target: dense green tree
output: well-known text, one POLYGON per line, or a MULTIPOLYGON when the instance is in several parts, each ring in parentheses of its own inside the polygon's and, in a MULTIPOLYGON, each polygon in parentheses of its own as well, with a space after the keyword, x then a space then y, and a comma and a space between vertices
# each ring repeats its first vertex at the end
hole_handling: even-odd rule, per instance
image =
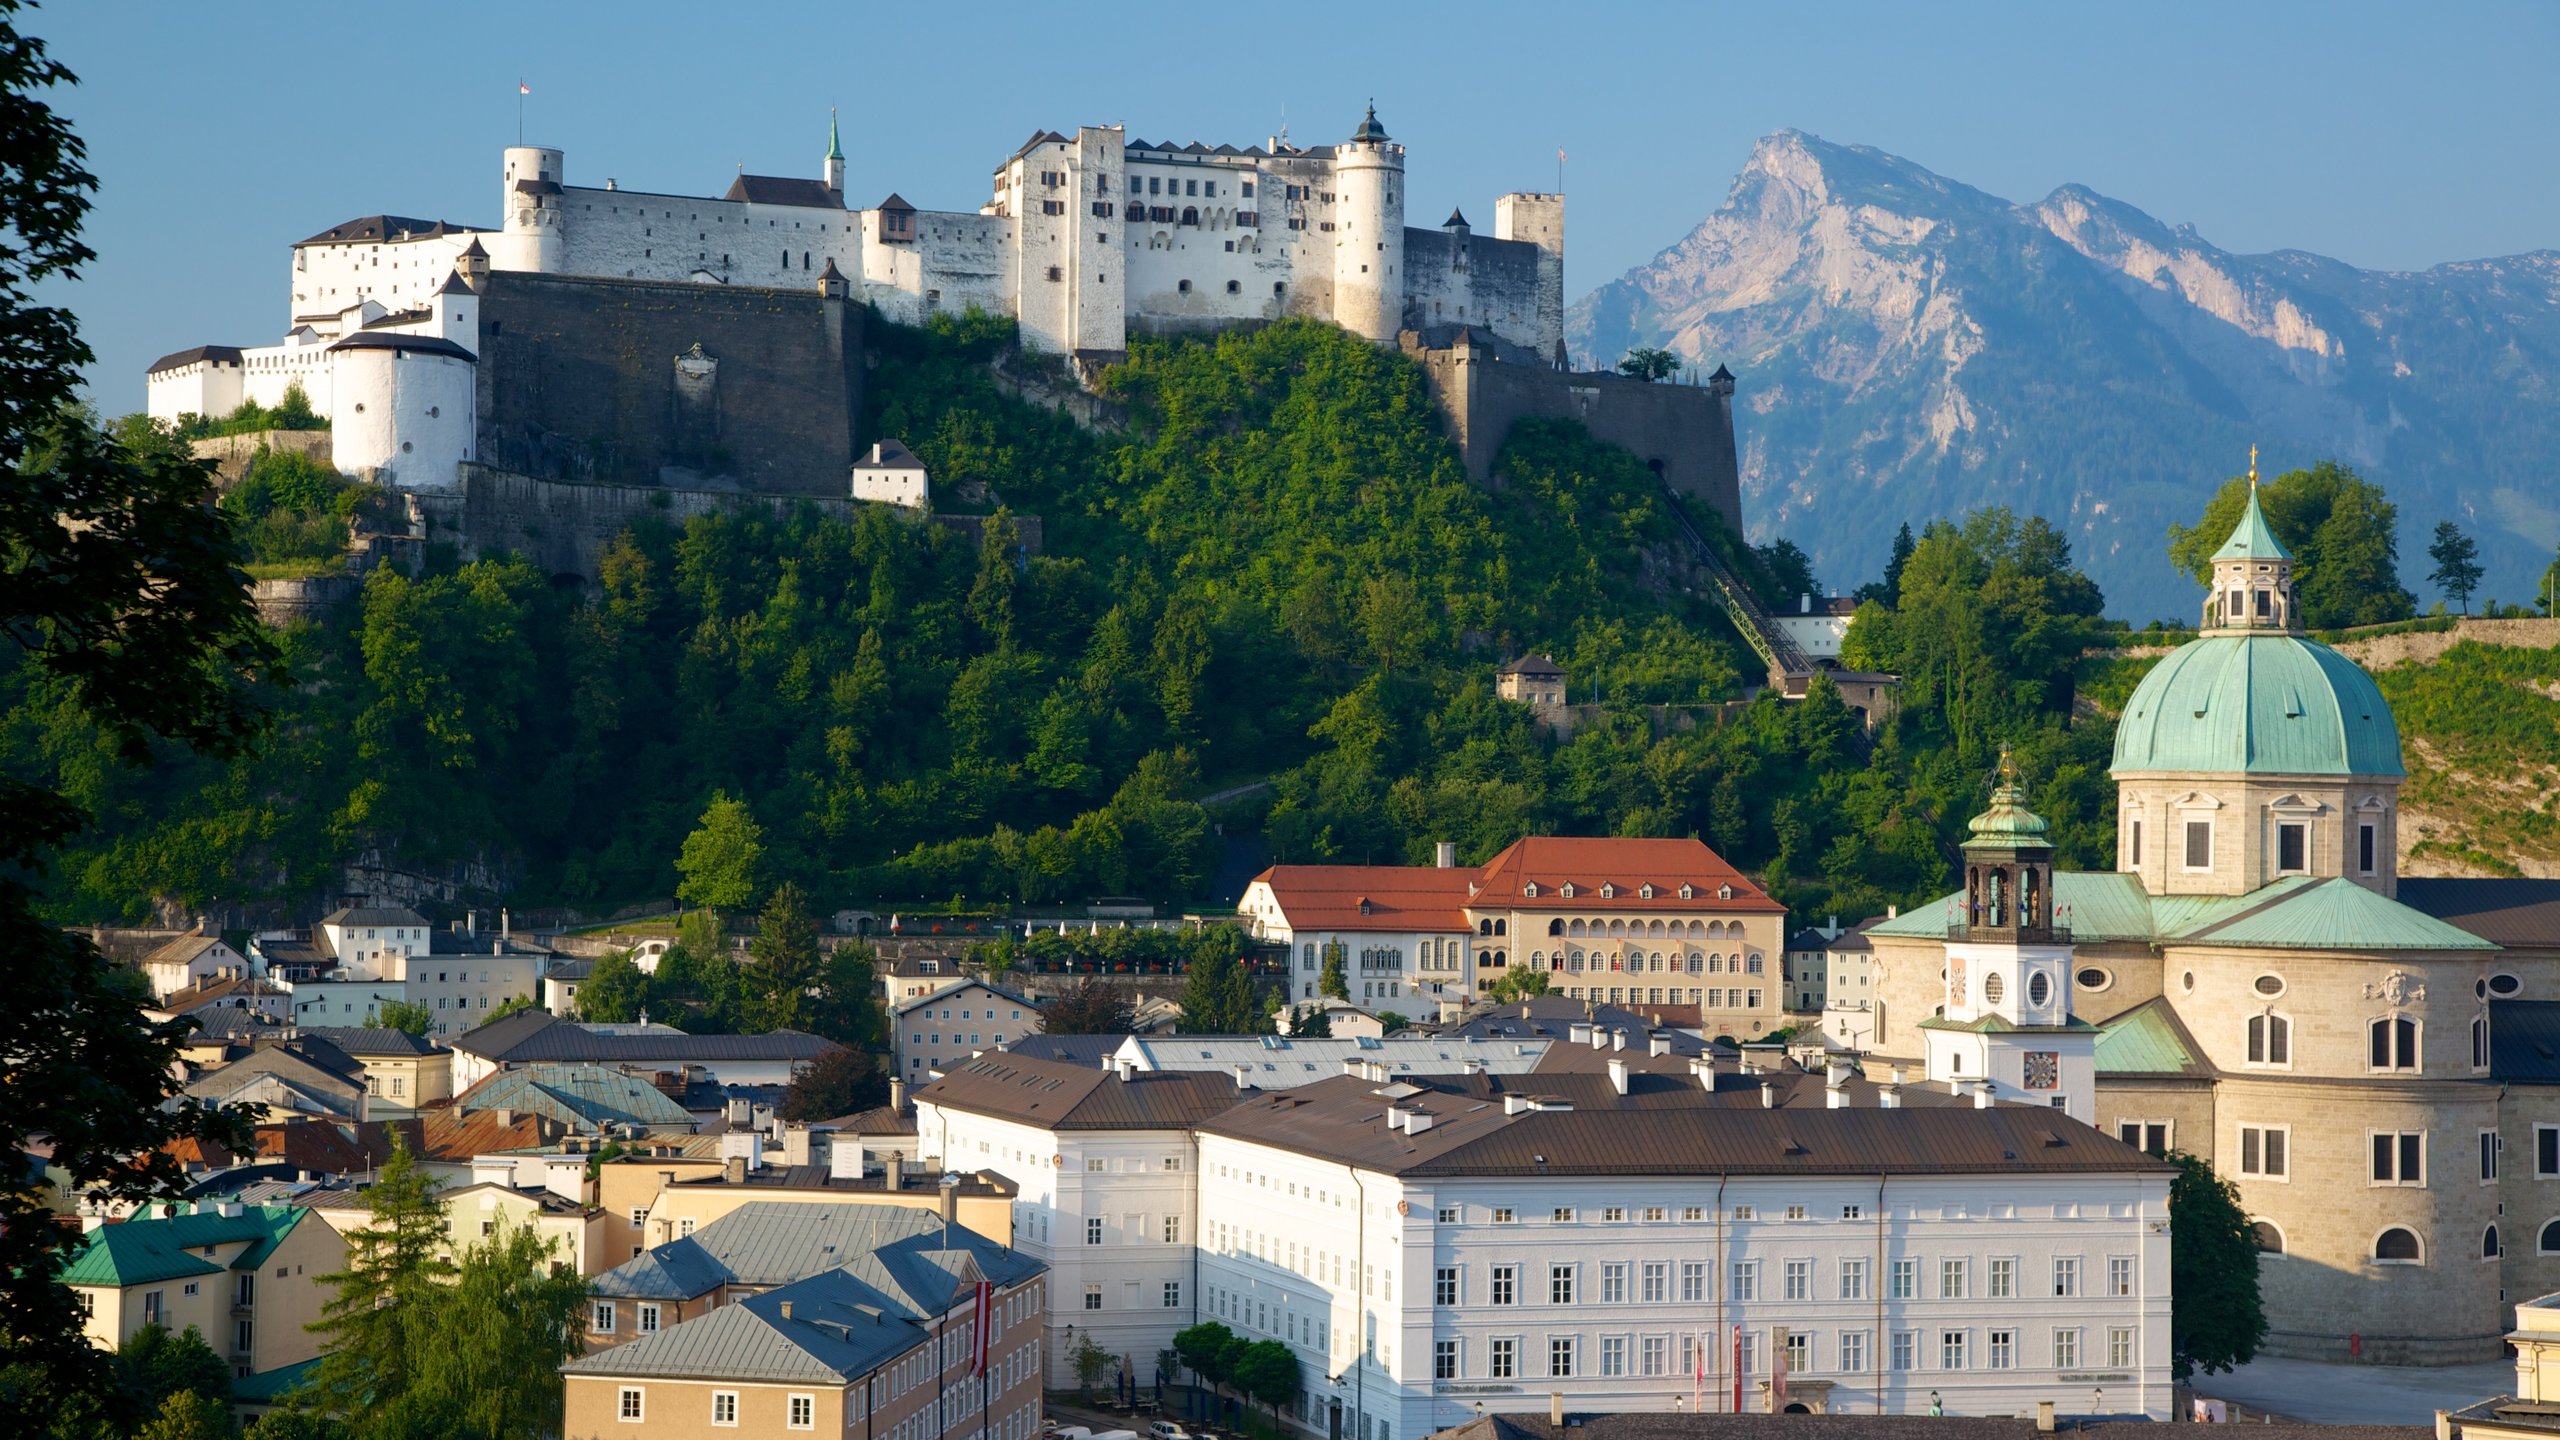
POLYGON ((1639 347, 1629 351, 1618 364, 1618 372, 1650 383, 1668 379, 1679 372, 1681 364, 1680 358, 1669 350, 1650 347, 1639 347))
POLYGON ((1889 558, 1881 579, 1859 587, 1853 595, 1861 604, 1872 601, 1889 610, 1899 604, 1901 577, 1917 545, 1910 524, 1906 521, 1900 525, 1891 547, 1889 558))
POLYGON ((434 1011, 422 1001, 401 999, 382 1002, 378 1010, 376 1023, 382 1028, 400 1031, 416 1037, 424 1037, 434 1029, 434 1011))
POLYGON ((786 882, 776 887, 765 903, 750 950, 756 961, 752 974, 755 1001, 748 1028, 758 1032, 782 1029, 813 1030, 818 995, 825 978, 816 922, 810 913, 805 895, 796 884, 786 882))
POLYGON ((1268 1019, 1253 995, 1251 974, 1233 953, 1216 951, 1194 958, 1189 967, 1181 1002, 1185 1031, 1198 1034, 1258 1034, 1267 1028, 1268 1019))
POLYGON ((575 1005, 578 1020, 593 1023, 633 1023, 648 1006, 653 991, 652 977, 640 970, 628 951, 617 950, 608 953, 596 961, 585 981, 578 984, 575 1005))
POLYGON ((1802 596, 1822 597, 1820 583, 1813 571, 1810 557, 1791 540, 1781 537, 1755 549, 1769 580, 1762 599, 1777 613, 1791 613, 1797 610, 1802 596))
POLYGON ((1347 949, 1341 941, 1329 941, 1322 947, 1319 992, 1321 996, 1348 1002, 1347 949))
POLYGON ((1292 1007, 1289 1012, 1288 1034, 1300 1038, 1331 1038, 1331 1012, 1323 1007, 1311 1004, 1292 1007))
POLYGON ((374 1433, 378 1422, 401 1411, 424 1360, 416 1346, 416 1322, 431 1289, 451 1280, 456 1268, 444 1255, 449 1238, 443 1209, 435 1196, 441 1182, 421 1167, 395 1129, 389 1155, 365 1197, 369 1218, 365 1225, 346 1232, 347 1256, 344 1270, 316 1278, 331 1292, 311 1330, 322 1337, 322 1355, 297 1393, 298 1403, 344 1423, 361 1435, 374 1433))
MULTIPOLYGON (((2338 462, 2323 460, 2307 470, 2290 471, 2259 487, 2260 506, 2277 538, 2296 557, 2295 584, 2302 624, 2316 630, 2405 620, 2415 613, 2415 601, 2397 579, 2396 511, 2379 487, 2338 462)), ((2251 484, 2247 477, 2235 477, 2219 489, 2194 527, 2170 527, 2170 558, 2202 583, 2210 579, 2210 556, 2230 537, 2244 510, 2251 484)))
POLYGON ((889 1096, 888 1077, 877 1055, 840 1046, 829 1049, 793 1076, 778 1106, 783 1118, 794 1122, 813 1123, 849 1115, 885 1104, 889 1096))
POLYGON ((2260 1248, 2237 1188, 2196 1156, 2174 1151, 2168 1158, 2180 1168, 2170 1192, 2172 1328, 2173 1376, 2182 1381, 2196 1373, 2219 1374, 2253 1359, 2268 1330, 2260 1288, 2260 1248))
MULTIPOLYGON (((138 1392, 148 1410, 161 1411, 167 1401, 185 1391, 210 1403, 223 1422, 230 1421, 232 1365, 214 1350, 194 1325, 175 1333, 155 1321, 144 1325, 117 1348, 117 1360, 127 1385, 138 1392)), ((236 1434, 236 1426, 221 1433, 236 1434)))
POLYGON ((1547 994, 1552 988, 1548 972, 1523 965, 1507 966, 1484 990, 1486 997, 1499 1002, 1511 1003, 1547 994))
MULTIPOLYGON (((48 96, 76 78, 19 25, 20 5, 0 2, 0 306, 0 632, 0 694, 33 696, 59 722, 86 783, 57 763, 0 765, 0 954, 7 955, 12 998, 0 1025, 8 1082, 0 1087, 0 1154, 23 1155, 41 1136, 70 1193, 129 1202, 173 1191, 181 1179, 166 1142, 186 1136, 241 1139, 230 1119, 181 1094, 177 1045, 190 1023, 137 1024, 132 995, 91 940, 46 923, 37 889, 93 820, 104 795, 243 749, 264 719, 258 686, 278 675, 276 645, 256 623, 236 566, 240 554, 228 518, 210 506, 210 469, 166 444, 127 445, 77 405, 82 367, 92 358, 68 309, 37 301, 95 258, 79 236, 95 189, 82 142, 48 96)), ((91 1345, 60 1269, 82 1236, 56 1223, 44 1174, 12 1164, 0 1187, 0 1433, 40 1435, 58 1419, 92 1411, 130 1427, 144 1420, 114 1383, 109 1354, 91 1345)))
POLYGON ((758 873, 763 857, 763 832, 744 802, 717 791, 692 834, 688 836, 676 864, 685 879, 678 889, 679 899, 715 912, 740 909, 752 903, 758 891, 758 873))
POLYGON ((1172 1339, 1172 1347, 1187 1368, 1214 1387, 1221 1387, 1233 1376, 1232 1361, 1242 1339, 1222 1322, 1209 1321, 1194 1324, 1176 1332, 1172 1339))
POLYGON ((1049 1034, 1103 1035, 1128 1034, 1135 1026, 1130 990, 1097 977, 1086 977, 1047 1002, 1041 1009, 1041 1030, 1049 1034))
POLYGON ((1303 1372, 1295 1351, 1286 1343, 1276 1340, 1262 1340, 1243 1344, 1231 1362, 1231 1378, 1237 1389, 1268 1407, 1276 1430, 1280 1408, 1295 1401, 1302 1392, 1303 1372))
POLYGON ((1091 1404, 1091 1391, 1112 1369, 1116 1362, 1115 1357, 1095 1340, 1089 1331, 1078 1336, 1067 1355, 1071 1370, 1077 1377, 1080 1403, 1091 1404))
POLYGON ((2438 523, 2427 553, 2435 568, 2428 575, 2429 582, 2435 585, 2467 616, 2470 596, 2477 588, 2484 572, 2478 561, 2477 544, 2450 519, 2438 523))
POLYGON ((477 1440, 545 1440, 560 1433, 564 1395, 558 1367, 584 1350, 585 1314, 591 1287, 559 1247, 529 1226, 508 1225, 465 1249, 449 1282, 431 1287, 406 1319, 417 1354, 409 1403, 392 1409, 434 1419, 429 1427, 357 1424, 359 1440, 404 1440, 415 1434, 449 1435, 477 1440))
POLYGON ((179 1390, 161 1401, 153 1418, 136 1433, 136 1440, 237 1440, 240 1432, 226 1399, 214 1401, 193 1390, 179 1390))

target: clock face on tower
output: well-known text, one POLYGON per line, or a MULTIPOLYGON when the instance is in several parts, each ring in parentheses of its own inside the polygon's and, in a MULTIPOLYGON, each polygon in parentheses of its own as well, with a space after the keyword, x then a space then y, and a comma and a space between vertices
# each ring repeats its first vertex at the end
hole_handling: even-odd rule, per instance
POLYGON ((1949 962, 1948 997, 1950 1006, 1961 1006, 1967 1003, 1968 990, 1965 958, 1950 956, 1949 962))
POLYGON ((2023 1054, 2023 1088, 2034 1090, 2058 1090, 2058 1054, 2054 1052, 2030 1051, 2023 1054))

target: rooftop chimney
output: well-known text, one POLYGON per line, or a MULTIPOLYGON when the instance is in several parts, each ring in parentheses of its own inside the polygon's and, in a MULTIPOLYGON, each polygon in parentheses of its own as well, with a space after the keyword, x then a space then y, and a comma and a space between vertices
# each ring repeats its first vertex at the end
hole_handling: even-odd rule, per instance
POLYGON ((779 1312, 781 1320, 790 1321, 793 1317, 793 1301, 787 1299, 779 1302, 779 1312))
POLYGON ((1898 918, 1899 908, 1898 904, 1888 904, 1887 915, 1888 920, 1898 918))
POLYGON ((1607 1063, 1608 1073, 1614 1092, 1623 1097, 1629 1093, 1629 1073, 1626 1060, 1612 1057, 1607 1063))
POLYGON ((2035 1429, 2041 1433, 2053 1433, 2056 1428, 2056 1404, 2051 1398, 2037 1401, 2035 1415, 2035 1429))
POLYGON ((959 1184, 945 1184, 940 1187, 939 1201, 941 1218, 947 1223, 956 1221, 957 1198, 959 1189, 959 1184))
POLYGON ((1590 1047, 1596 1050, 1604 1049, 1607 1045, 1608 1036, 1604 1027, 1600 1027, 1595 1024, 1589 1027, 1587 1037, 1590 1047))
POLYGON ((1240 1062, 1232 1067, 1236 1090, 1245 1091, 1253 1088, 1250 1081, 1250 1067, 1240 1062))
POLYGON ((1648 1039, 1648 1053, 1652 1056, 1665 1056, 1671 1052, 1671 1039, 1667 1033, 1654 1033, 1648 1039))
POLYGON ((884 1188, 889 1191, 896 1191, 902 1189, 903 1153, 896 1151, 891 1151, 884 1161, 884 1188))
POLYGON ((1530 1108, 1528 1098, 1518 1093, 1506 1093, 1503 1098, 1504 1102, 1504 1114, 1515 1115, 1530 1108))
POLYGON ((1477 1075, 1485 1073, 1486 1066, 1482 1059, 1475 1057, 1468 1057, 1461 1061, 1463 1075, 1477 1075))
POLYGON ((1760 1087, 1761 1101, 1764 1109, 1772 1109, 1777 1108, 1777 1088, 1773 1082, 1764 1081, 1760 1087))
POLYGON ((733 1185, 743 1184, 746 1174, 747 1161, 743 1156, 731 1155, 725 1161, 724 1179, 727 1183, 733 1185))
POLYGON ((1404 1129, 1410 1135, 1418 1135, 1431 1127, 1435 1122, 1435 1117, 1429 1113, 1419 1110, 1407 1111, 1404 1129))
POLYGON ((1890 1068, 1890 1078, 1887 1084, 1879 1089, 1879 1108, 1900 1108, 1901 1102, 1902 1068, 1898 1064, 1890 1068))
POLYGON ((1583 1044, 1589 1040, 1592 1028, 1587 1022, 1575 1021, 1568 1025, 1568 1041, 1573 1044, 1583 1044))
POLYGON ((1973 1094, 1975 1109, 1988 1109, 1992 1107, 1994 1096, 1993 1086, 1987 1081, 1977 1082, 1973 1094))
POLYGON ((1800 592, 1800 614, 1810 614, 1812 598, 1809 592, 1800 592))
POLYGON ((1435 867, 1441 869, 1457 868, 1456 847, 1454 843, 1443 841, 1435 844, 1435 867))
POLYGON ((903 1112, 906 1101, 906 1082, 901 1077, 892 1077, 889 1083, 889 1105, 893 1111, 903 1112))
POLYGON ((1627 1047, 1627 1036, 1624 1027, 1619 1027, 1612 1030, 1611 1035, 1611 1048, 1622 1052, 1627 1047))
POLYGON ((1848 1093, 1845 1087, 1837 1084, 1826 1085, 1826 1108, 1836 1109, 1845 1108, 1848 1093))

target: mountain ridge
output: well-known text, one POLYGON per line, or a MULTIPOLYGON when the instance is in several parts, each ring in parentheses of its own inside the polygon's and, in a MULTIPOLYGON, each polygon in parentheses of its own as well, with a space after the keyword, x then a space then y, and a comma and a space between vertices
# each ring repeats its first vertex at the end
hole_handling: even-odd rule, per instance
POLYGON ((1628 348, 1650 344, 1739 373, 1745 506, 1756 534, 1784 533, 1813 555, 1824 579, 1843 591, 1879 573, 1895 527, 2000 502, 2063 524, 2116 615, 2180 617, 2194 606, 2194 589, 2165 559, 2167 524, 2191 521, 2256 443, 2276 471, 2335 457, 2383 483, 2399 506, 2403 580, 2423 590, 2425 536, 2450 517, 2478 537, 2489 572, 2481 597, 2528 597, 2560 538, 2560 489, 2548 460, 2560 431, 2549 404, 2560 367, 2560 249, 2442 263, 2417 271, 2364 270, 2302 248, 2240 255, 2081 183, 2062 184, 2037 201, 2012 202, 1880 149, 1783 129, 1759 141, 1717 208, 1681 239, 1573 305, 1567 339, 1581 364, 1608 365, 1628 348))

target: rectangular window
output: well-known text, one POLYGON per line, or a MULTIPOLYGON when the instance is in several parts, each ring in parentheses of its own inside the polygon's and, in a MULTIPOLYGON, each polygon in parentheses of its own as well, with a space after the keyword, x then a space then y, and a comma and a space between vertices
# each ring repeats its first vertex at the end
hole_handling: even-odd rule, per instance
POLYGON ((615 1305, 610 1302, 596 1302, 592 1307, 591 1328, 594 1332, 609 1334, 614 1331, 616 1322, 615 1305))
POLYGON ((1550 1265, 1550 1304, 1567 1305, 1574 1303, 1575 1293, 1575 1272, 1571 1265, 1550 1265))
POLYGON ((2424 1185, 2424 1132, 2373 1132, 2372 1137, 2372 1181, 2378 1184, 2420 1186, 2424 1185))
POLYGON ((2482 1182, 2495 1182, 2499 1177, 2499 1162, 2500 1138, 2495 1131, 2483 1130, 2478 1133, 2479 1149, 2479 1177, 2482 1182))
POLYGON ((1785 1364, 1790 1375, 1800 1375, 1813 1370, 1813 1335, 1807 1331, 1789 1331, 1785 1338, 1785 1364))
POLYGON ((1096 1283, 1084 1287, 1083 1300, 1083 1308, 1088 1311, 1099 1311, 1102 1307, 1102 1287, 1096 1283))
POLYGON ((812 1429, 814 1425, 814 1396, 810 1394, 790 1394, 787 1401, 787 1428, 801 1430, 812 1429))
POLYGON ((1987 1367, 1994 1369, 2006 1369, 2014 1367, 2015 1330, 1994 1329, 1987 1332, 1987 1367))
POLYGON ((1459 1373, 1459 1342, 1455 1340, 1440 1340, 1433 1343, 1433 1375, 1435 1380, 1455 1380, 1459 1373))
POLYGON ((1626 1374, 1627 1342, 1625 1337, 1612 1336, 1601 1339, 1601 1374, 1606 1377, 1618 1377, 1626 1374))
POLYGON ((1660 1376, 1666 1373, 1667 1363, 1667 1343, 1665 1336, 1645 1336, 1641 1342, 1641 1357, 1642 1373, 1647 1376, 1660 1376))
POLYGON ((2080 1282, 2080 1261, 2078 1257, 2056 1257, 2053 1263, 2053 1294, 2058 1297, 2072 1297, 2078 1295, 2080 1282))
POLYGON ((1099 1245, 1103 1244, 1104 1222, 1101 1217, 1093 1217, 1086 1220, 1086 1244, 1091 1245, 1099 1245))
POLYGON ((1460 1217, 1459 1209, 1453 1207, 1440 1207, 1437 1211, 1437 1222, 1441 1224, 1454 1224, 1459 1223, 1460 1217))
POLYGON ((2143 834, 2143 821, 2137 817, 2130 822, 2128 846, 2129 854, 2128 864, 2138 867, 2142 862, 2143 834))
POLYGON ((1889 1273, 1889 1298, 1899 1300, 1916 1299, 1917 1260, 1913 1259, 1897 1259, 1892 1261, 1889 1273))
POLYGON ((1950 1371, 1966 1370, 1968 1364, 1967 1349, 1968 1331, 1951 1329, 1941 1331, 1941 1351, 1939 1369, 1950 1371))
POLYGON ((1182 1285, 1180 1281, 1163 1281, 1161 1302, 1162 1308, 1178 1309, 1181 1305, 1182 1285))
POLYGON ((1842 1259, 1839 1266, 1839 1298, 1845 1301, 1856 1301, 1866 1299, 1867 1273, 1867 1262, 1864 1258, 1842 1259))
POLYGON ((1516 1368, 1517 1340, 1512 1338, 1495 1338, 1490 1341, 1488 1376, 1495 1379, 1514 1378, 1516 1368))
POLYGON ((618 1398, 618 1418, 624 1421, 636 1422, 644 1420, 643 1391, 640 1387, 619 1387, 618 1398))
POLYGON ((1643 1302, 1651 1304, 1665 1303, 1668 1299, 1668 1267, 1665 1262, 1650 1261, 1644 1262, 1641 1273, 1643 1302))
POLYGON ((1455 1267, 1441 1267, 1435 1270, 1434 1283, 1434 1305, 1442 1307, 1450 1307, 1459 1304, 1459 1270, 1455 1267))
POLYGON ((716 1391, 712 1393, 710 1423, 715 1426, 732 1427, 738 1425, 738 1394, 734 1391, 716 1391))
POLYGON ((2132 1257, 2111 1257, 2109 1261, 2108 1294, 2113 1297, 2130 1297, 2133 1293, 2134 1263, 2132 1257))
POLYGON ((1918 1336, 1916 1331, 1902 1330, 1891 1333, 1891 1367, 1896 1371, 1910 1371, 1916 1369, 1918 1336))
POLYGON ((1706 1263, 1698 1261, 1683 1261, 1681 1265, 1680 1297, 1682 1301, 1694 1303, 1706 1300, 1706 1263))
POLYGON ((1575 1216, 1575 1211, 1569 1207, 1557 1207, 1552 1210, 1551 1219, 1554 1223, 1571 1223, 1575 1216))
POLYGON ((642 1334, 653 1334, 659 1329, 660 1307, 654 1303, 643 1303, 636 1307, 638 1332, 642 1334))
POLYGON ((2280 873, 2300 873, 2307 870, 2307 826, 2299 822, 2281 822, 2277 828, 2277 867, 2280 873))
POLYGON ((1508 1306, 1516 1303, 1516 1289, 1517 1267, 1513 1265, 1498 1265, 1491 1268, 1491 1290, 1490 1303, 1499 1306, 1508 1306))
POLYGON ((1967 1260, 1958 1258, 1941 1260, 1941 1299, 1966 1299, 1968 1272, 1967 1260))
POLYGON ((2245 1176, 2280 1179, 2286 1177, 2289 1127, 2261 1127, 2244 1125, 2239 1128, 2240 1152, 2240 1173, 2245 1176))
POLYGON ((2059 1370, 2076 1369, 2080 1363, 2080 1331, 2075 1328, 2058 1328, 2052 1334, 2052 1364, 2059 1370))
POLYGON ((1628 1267, 1625 1262, 1607 1262, 1602 1265, 1603 1288, 1600 1298, 1603 1303, 1617 1304, 1625 1303, 1627 1296, 1627 1277, 1628 1267))
POLYGON ((1570 1337, 1552 1337, 1549 1342, 1550 1362, 1550 1376, 1556 1378, 1571 1378, 1575 1373, 1575 1340, 1570 1337))
POLYGON ((2130 1327, 2111 1327, 2109 1331, 2109 1352, 2108 1363, 2111 1368, 2127 1368, 2133 1364, 2135 1330, 2130 1327))
POLYGON ((1162 1233, 1164 1244, 1181 1244, 1181 1218, 1177 1215, 1168 1215, 1163 1218, 1162 1233))
POLYGON ((1514 1223, 1516 1217, 1514 1210, 1510 1207, 1495 1207, 1492 1212, 1492 1223, 1499 1224, 1507 1224, 1514 1223))
POLYGON ((1989 1261, 1987 1298, 2000 1299, 2013 1298, 2014 1292, 2015 1260, 2005 1258, 1996 1258, 1989 1261))
POLYGON ((2170 1126, 2164 1122, 2119 1121, 2117 1127, 2119 1140, 2146 1153, 2163 1154, 2169 1150, 2170 1126))
POLYGON ((2361 874, 2370 875, 2376 872, 2377 843, 2378 829, 2372 821, 2359 823, 2358 832, 2358 867, 2361 874))
POLYGON ((1736 1261, 1731 1264, 1729 1294, 1731 1299, 1738 1303, 1758 1300, 1758 1261, 1736 1261))
POLYGON ((2185 851, 2183 868, 2189 871, 2204 871, 2212 869, 2212 821, 2189 820, 2184 825, 2185 851))
POLYGON ((1838 1337, 1839 1368, 1844 1372, 1859 1373, 1867 1370, 1868 1358, 1867 1353, 1868 1331, 1841 1331, 1838 1337))
POLYGON ((1810 1299, 1812 1263, 1810 1259, 1791 1259, 1783 1261, 1782 1278, 1782 1299, 1789 1301, 1804 1301, 1810 1299))
POLYGON ((2560 1126, 2539 1125, 2535 1126, 2536 1158, 2535 1174, 2537 1179, 2560 1178, 2560 1126))

